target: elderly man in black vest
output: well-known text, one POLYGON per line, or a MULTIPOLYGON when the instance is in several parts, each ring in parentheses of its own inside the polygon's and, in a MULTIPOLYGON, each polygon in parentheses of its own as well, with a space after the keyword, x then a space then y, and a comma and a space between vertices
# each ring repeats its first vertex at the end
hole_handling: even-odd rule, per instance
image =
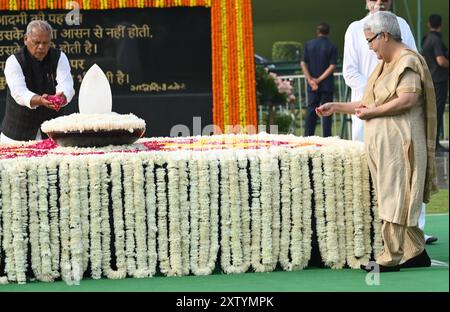
POLYGON ((69 63, 66 55, 60 50, 51 47, 52 29, 46 21, 35 20, 28 24, 24 41, 25 46, 21 48, 19 52, 9 57, 6 62, 4 72, 7 84, 6 107, 5 115, 1 127, 1 142, 37 140, 41 139, 40 125, 45 121, 63 115, 58 106, 50 95, 56 95, 66 106, 74 95, 73 80, 69 63))

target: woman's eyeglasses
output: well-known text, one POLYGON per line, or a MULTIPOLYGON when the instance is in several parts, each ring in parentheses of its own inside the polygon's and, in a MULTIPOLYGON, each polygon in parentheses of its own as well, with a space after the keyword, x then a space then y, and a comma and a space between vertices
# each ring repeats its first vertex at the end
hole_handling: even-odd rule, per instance
POLYGON ((368 45, 370 45, 372 42, 373 41, 381 34, 383 33, 378 33, 371 38, 367 40, 368 45))

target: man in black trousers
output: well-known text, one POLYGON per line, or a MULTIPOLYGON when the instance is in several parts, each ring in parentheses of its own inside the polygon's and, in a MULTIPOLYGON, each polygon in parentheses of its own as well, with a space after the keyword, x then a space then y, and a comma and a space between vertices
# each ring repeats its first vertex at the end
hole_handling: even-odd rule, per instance
MULTIPOLYGON (((314 136, 318 116, 314 110, 322 104, 333 101, 334 81, 333 73, 336 67, 337 61, 337 51, 336 47, 328 38, 330 27, 327 23, 320 23, 316 29, 316 38, 306 42, 301 63, 301 67, 308 83, 307 91, 308 93, 308 105, 305 123, 305 136, 314 136)), ((323 121, 322 128, 324 137, 331 136, 331 116, 327 117, 323 117, 323 121)))
POLYGON ((447 97, 449 77, 449 69, 448 50, 443 42, 441 33, 442 29, 442 17, 437 14, 431 14, 428 20, 428 27, 430 31, 423 40, 423 49, 422 53, 430 70, 432 77, 436 95, 437 117, 437 127, 436 152, 439 153, 447 152, 450 151, 439 143, 439 136, 443 129, 443 116, 447 97))

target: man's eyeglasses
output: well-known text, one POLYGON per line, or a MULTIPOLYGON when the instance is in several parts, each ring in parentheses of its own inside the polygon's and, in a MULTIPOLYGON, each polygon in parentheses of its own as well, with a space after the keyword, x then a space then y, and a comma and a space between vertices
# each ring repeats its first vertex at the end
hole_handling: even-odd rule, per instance
POLYGON ((383 33, 377 33, 377 34, 372 37, 373 38, 367 39, 367 43, 370 45, 372 42, 373 41, 381 34, 383 33))

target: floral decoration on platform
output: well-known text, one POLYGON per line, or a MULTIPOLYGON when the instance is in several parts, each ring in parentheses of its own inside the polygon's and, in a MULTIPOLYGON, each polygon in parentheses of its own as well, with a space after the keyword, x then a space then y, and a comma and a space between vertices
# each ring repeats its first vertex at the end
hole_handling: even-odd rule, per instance
POLYGON ((381 222, 376 216, 375 199, 371 194, 371 184, 362 143, 331 138, 260 134, 177 138, 145 138, 129 146, 110 146, 102 148, 63 148, 48 140, 17 145, 0 145, 0 283, 16 282, 24 283, 31 278, 43 281, 63 280, 69 283, 78 283, 89 272, 91 278, 151 277, 158 273, 171 276, 212 274, 219 266, 224 273, 269 272, 279 266, 287 271, 305 268, 311 259, 313 230, 315 226, 320 253, 325 265, 337 269, 348 265, 354 269, 367 262, 372 254, 380 251, 382 243, 378 238, 371 243, 371 232, 380 233, 381 222))

